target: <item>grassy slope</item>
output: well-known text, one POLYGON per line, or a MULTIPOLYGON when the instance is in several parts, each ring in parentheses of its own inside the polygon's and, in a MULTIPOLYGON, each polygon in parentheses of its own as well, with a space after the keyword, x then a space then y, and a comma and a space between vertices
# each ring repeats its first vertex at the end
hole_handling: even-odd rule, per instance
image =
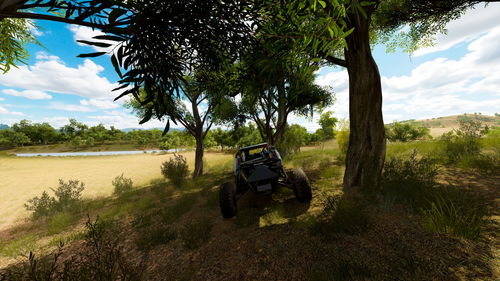
MULTIPOLYGON (((337 150, 328 145, 322 148, 312 148, 301 153, 288 162, 287 166, 302 167, 312 180, 314 197, 310 204, 301 204, 296 201, 292 192, 285 190, 266 198, 248 194, 239 201, 239 213, 234 220, 223 220, 218 209, 218 184, 230 178, 231 160, 208 161, 207 175, 194 181, 187 181, 184 187, 174 187, 161 181, 133 192, 122 198, 112 198, 89 201, 86 210, 92 217, 98 214, 103 218, 117 220, 121 227, 117 235, 123 235, 125 248, 130 257, 139 257, 148 249, 147 269, 147 280, 397 280, 493 280, 498 277, 498 257, 494 260, 495 231, 486 230, 487 235, 481 241, 469 241, 446 235, 436 235, 421 228, 418 217, 404 208, 387 202, 381 205, 367 205, 370 225, 366 230, 350 235, 345 234, 319 235, 310 230, 324 206, 322 202, 330 195, 341 194, 342 165, 336 159, 337 150)), ((60 217, 49 219, 48 223, 41 221, 21 225, 14 229, 0 232, 0 238, 5 242, 0 248, 1 261, 5 264, 13 261, 10 257, 34 247, 49 251, 59 240, 70 241, 81 238, 78 234, 85 217, 65 219, 60 217)), ((483 189, 493 198, 498 198, 498 189, 494 188, 495 182, 500 181, 499 177, 480 177, 468 171, 450 171, 442 175, 443 180, 455 180, 457 185, 483 189)))

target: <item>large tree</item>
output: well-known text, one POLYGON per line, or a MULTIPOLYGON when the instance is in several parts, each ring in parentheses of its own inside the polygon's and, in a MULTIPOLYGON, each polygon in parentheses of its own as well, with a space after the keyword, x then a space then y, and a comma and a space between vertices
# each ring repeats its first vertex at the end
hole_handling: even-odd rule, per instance
POLYGON ((428 44, 436 32, 443 31, 446 23, 459 17, 469 8, 481 2, 497 2, 499 1, 451 0, 385 0, 367 1, 353 0, 347 1, 325 0, 298 1, 290 0, 280 7, 276 7, 270 12, 277 18, 282 19, 283 23, 294 26, 295 30, 283 37, 287 39, 291 37, 302 42, 305 48, 331 64, 347 68, 349 76, 349 103, 350 133, 344 178, 344 188, 349 191, 354 187, 360 187, 364 189, 373 189, 378 187, 385 158, 386 145, 382 112, 382 90, 380 73, 371 51, 371 43, 388 43, 389 48, 399 44, 411 52, 423 44, 428 44), (404 27, 409 27, 409 31, 405 31, 404 27))

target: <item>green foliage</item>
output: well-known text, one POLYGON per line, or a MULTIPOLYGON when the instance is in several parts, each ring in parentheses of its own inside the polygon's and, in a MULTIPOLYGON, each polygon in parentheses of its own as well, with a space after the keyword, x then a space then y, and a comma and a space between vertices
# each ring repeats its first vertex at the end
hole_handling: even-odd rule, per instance
POLYGON ((428 138, 429 136, 429 129, 424 127, 413 124, 408 122, 402 123, 398 122, 394 122, 391 126, 386 126, 386 134, 387 138, 391 141, 399 141, 404 142, 411 141, 419 139, 428 138))
POLYGON ((390 198, 402 202, 406 203, 416 209, 428 206, 429 195, 436 184, 436 177, 438 173, 438 166, 427 157, 418 157, 416 151, 414 151, 408 158, 402 157, 395 157, 391 158, 385 163, 382 175, 382 184, 381 182, 382 193, 386 198, 390 198))
POLYGON ((338 119, 332 116, 334 112, 330 111, 324 112, 326 113, 321 114, 320 118, 318 122, 320 125, 322 129, 323 137, 324 140, 329 139, 335 138, 335 134, 334 130, 336 125, 338 121, 338 119))
POLYGON ((76 206, 81 201, 81 194, 85 187, 83 182, 82 184, 77 180, 69 180, 67 183, 60 179, 58 188, 56 189, 51 188, 56 197, 50 196, 45 190, 40 197, 37 196, 27 201, 24 205, 27 210, 33 212, 34 218, 50 215, 57 211, 66 211, 76 206))
MULTIPOLYGON (((32 249, 36 247, 39 237, 33 234, 29 234, 13 240, 8 242, 0 241, 0 255, 10 257, 18 257, 18 256, 26 253, 32 249)), ((0 280, 6 280, 2 279, 2 275, 0 270, 0 280)))
POLYGON ((30 43, 40 44, 39 43, 31 31, 36 30, 36 26, 32 20, 19 18, 4 18, 0 20, 0 38, 2 38, 2 42, 0 45, 0 71, 4 73, 4 74, 9 71, 11 67, 17 67, 18 63, 27 64, 27 60, 29 59, 29 54, 26 49, 26 45, 30 43))
POLYGON ((115 177, 115 178, 112 182, 113 187, 114 185, 114 194, 119 196, 132 190, 133 186, 133 182, 132 179, 124 177, 123 172, 120 176, 115 177))
POLYGON ((348 148, 349 144, 349 139, 350 131, 348 128, 344 128, 338 132, 336 138, 339 148, 340 152, 339 153, 339 160, 343 162, 345 162, 348 148))
POLYGON ((300 151, 300 147, 306 145, 310 143, 311 137, 306 128, 296 124, 292 124, 294 125, 287 126, 282 140, 276 145, 282 157, 286 157, 290 155, 294 154, 300 151))
POLYGON ((323 202, 323 210, 319 217, 317 222, 312 227, 312 232, 329 238, 333 234, 343 233, 348 234, 357 234, 366 231, 370 226, 370 220, 361 202, 358 202, 344 198, 329 196, 323 202))
POLYGON ((10 129, 5 129, 0 131, 0 147, 12 147, 16 146, 16 147, 25 145, 31 143, 31 139, 25 134, 21 132, 13 131, 15 130, 8 128, 10 129))
POLYGON ((468 120, 459 120, 459 128, 451 132, 444 134, 441 138, 441 140, 444 144, 444 155, 448 163, 457 163, 462 158, 478 154, 481 150, 481 145, 480 138, 486 134, 488 130, 487 128, 482 128, 481 122, 467 119, 468 120))
POLYGON ((186 177, 188 176, 189 172, 188 166, 186 158, 183 155, 175 154, 171 158, 163 163, 161 167, 161 172, 163 176, 171 180, 173 184, 177 186, 181 186, 186 177))

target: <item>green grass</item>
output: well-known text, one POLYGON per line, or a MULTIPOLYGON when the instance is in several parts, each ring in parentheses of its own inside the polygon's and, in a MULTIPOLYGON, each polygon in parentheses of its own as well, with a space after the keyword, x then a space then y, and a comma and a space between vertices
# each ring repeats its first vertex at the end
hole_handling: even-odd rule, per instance
POLYGON ((49 241, 48 246, 51 247, 55 247, 61 244, 61 243, 68 244, 75 241, 83 239, 85 236, 85 232, 83 231, 75 231, 77 232, 72 232, 67 234, 61 235, 49 241))
POLYGON ((23 236, 14 240, 9 241, 0 243, 0 255, 8 257, 16 257, 20 255, 26 254, 30 251, 36 248, 39 237, 34 234, 30 234, 23 236))
POLYGON ((60 233, 66 230, 73 225, 75 225, 79 220, 79 216, 75 214, 68 212, 62 212, 54 215, 50 217, 47 223, 47 234, 51 235, 60 233))

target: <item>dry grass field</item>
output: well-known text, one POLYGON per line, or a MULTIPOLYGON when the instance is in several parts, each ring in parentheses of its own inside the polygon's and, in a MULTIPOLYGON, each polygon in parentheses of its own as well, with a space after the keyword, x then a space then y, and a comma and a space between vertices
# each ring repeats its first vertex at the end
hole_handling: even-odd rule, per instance
MULTIPOLYGON (((123 173, 125 177, 132 178, 135 187, 145 186, 153 179, 161 177, 160 168, 161 164, 172 156, 172 154, 142 154, 140 155, 103 156, 75 157, 36 157, 32 158, 0 157, 0 230, 7 228, 19 220, 26 218, 28 214, 24 207, 24 203, 29 199, 40 194, 45 190, 49 191, 50 187, 57 187, 59 179, 67 180, 74 179, 84 182, 86 187, 83 194, 84 198, 93 198, 111 195, 113 191, 112 180, 123 173)), ((206 161, 212 163, 231 159, 231 154, 215 153, 206 153, 206 161)), ((185 152, 190 168, 194 166, 194 152, 185 152)))

